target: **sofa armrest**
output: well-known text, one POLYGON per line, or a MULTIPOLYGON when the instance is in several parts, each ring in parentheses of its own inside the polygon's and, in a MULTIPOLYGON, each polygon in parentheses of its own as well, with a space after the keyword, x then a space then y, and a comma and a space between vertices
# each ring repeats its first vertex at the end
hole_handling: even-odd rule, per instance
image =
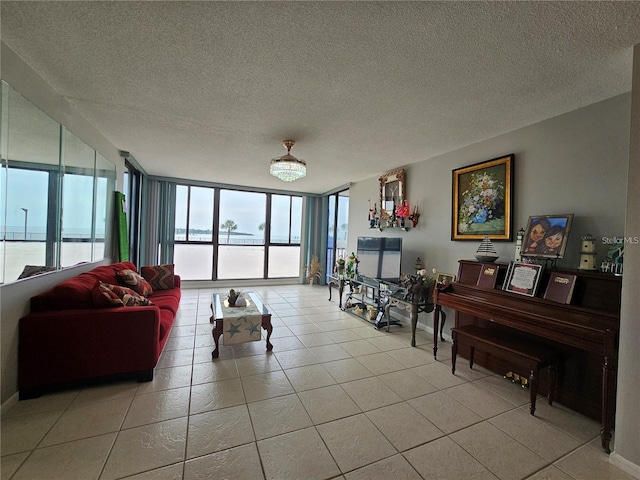
POLYGON ((174 275, 174 287, 176 288, 180 288, 181 286, 181 277, 177 275, 174 275))
POLYGON ((19 328, 19 387, 25 387, 50 384, 118 373, 148 370, 154 368, 160 353, 160 313, 157 306, 64 310, 32 313, 20 319, 19 328))

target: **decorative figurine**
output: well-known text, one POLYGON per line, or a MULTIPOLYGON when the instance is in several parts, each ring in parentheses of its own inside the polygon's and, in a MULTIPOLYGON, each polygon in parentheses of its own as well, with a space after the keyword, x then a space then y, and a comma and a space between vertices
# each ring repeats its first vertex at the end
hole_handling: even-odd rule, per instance
POLYGON ((417 205, 415 207, 414 205, 414 209, 413 213, 407 218, 411 221, 414 228, 417 226, 420 215, 417 205))
POLYGON ((596 253, 595 238, 590 234, 585 235, 587 236, 582 237, 582 246, 580 254, 580 264, 578 268, 582 270, 597 270, 596 265, 596 253))
POLYGON ((522 248, 523 240, 525 235, 525 231, 522 227, 518 230, 517 235, 515 254, 515 261, 519 262, 522 261, 522 248))
POLYGON ((348 261, 346 267, 346 271, 349 276, 353 276, 353 275, 357 274, 357 265, 359 261, 353 251, 348 257, 348 261))
POLYGON ((377 212, 377 205, 375 202, 372 210, 371 205, 370 199, 369 201, 369 214, 368 221, 369 219, 370 228, 374 228, 376 224, 377 212))
POLYGON ((495 262, 499 256, 492 243, 490 240, 488 235, 485 235, 482 241, 475 254, 476 259, 481 262, 495 262))

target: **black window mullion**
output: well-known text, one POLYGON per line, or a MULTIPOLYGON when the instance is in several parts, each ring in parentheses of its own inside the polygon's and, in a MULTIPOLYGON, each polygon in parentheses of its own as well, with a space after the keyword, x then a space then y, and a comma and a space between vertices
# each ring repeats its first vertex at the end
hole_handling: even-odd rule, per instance
POLYGON ((265 233, 264 245, 265 243, 265 252, 263 270, 263 278, 267 279, 268 277, 269 253, 271 245, 271 237, 270 232, 271 218, 272 194, 267 192, 266 197, 265 233))
POLYGON ((48 178, 48 192, 47 212, 46 235, 45 257, 46 265, 51 266, 56 266, 56 249, 57 225, 58 193, 57 195, 60 173, 55 171, 50 171, 48 178))
POLYGON ((185 239, 188 243, 189 240, 190 224, 190 215, 191 205, 190 201, 191 197, 191 186, 187 186, 187 200, 186 225, 185 239))
POLYGON ((213 221, 212 230, 213 235, 212 239, 213 243, 212 245, 213 251, 212 274, 212 280, 217 280, 218 278, 217 271, 219 242, 220 214, 220 189, 216 187, 214 190, 214 205, 212 223, 213 221))
POLYGON ((292 230, 291 226, 292 220, 292 196, 289 196, 289 218, 288 237, 288 242, 290 246, 292 242, 291 234, 292 236, 292 230))

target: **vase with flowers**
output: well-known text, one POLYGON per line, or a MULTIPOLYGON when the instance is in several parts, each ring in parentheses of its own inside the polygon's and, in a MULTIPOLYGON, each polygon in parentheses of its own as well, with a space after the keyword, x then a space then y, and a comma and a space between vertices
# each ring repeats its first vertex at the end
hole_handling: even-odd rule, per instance
POLYGON ((504 195, 504 185, 494 177, 493 173, 471 173, 471 179, 467 188, 461 194, 462 201, 459 207, 459 228, 462 233, 470 230, 473 224, 483 224, 488 222, 503 215, 504 195))
POLYGON ((400 203, 396 209, 396 215, 398 219, 399 224, 400 228, 405 226, 405 221, 411 214, 408 200, 405 199, 404 201, 400 203))
POLYGON ((344 275, 345 271, 345 264, 346 262, 344 258, 340 257, 339 257, 336 262, 336 271, 338 275, 344 275))
POLYGON ((310 285, 313 285, 316 278, 319 279, 321 278, 321 266, 317 255, 313 255, 310 264, 306 266, 307 276, 306 278, 310 285))

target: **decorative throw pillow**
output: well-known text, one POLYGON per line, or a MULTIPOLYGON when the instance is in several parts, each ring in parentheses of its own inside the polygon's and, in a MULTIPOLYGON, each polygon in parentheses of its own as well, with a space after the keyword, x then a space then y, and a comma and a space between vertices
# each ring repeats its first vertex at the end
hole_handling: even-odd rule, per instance
POLYGON ((100 284, 94 287, 94 306, 96 303, 96 297, 98 297, 98 306, 141 306, 154 305, 148 299, 129 288, 116 285, 112 285, 101 282, 97 282, 100 284), (106 302, 95 293, 97 286, 98 292, 106 299, 106 302))
POLYGON ((152 287, 148 281, 144 279, 141 275, 134 271, 129 269, 125 269, 116 272, 119 283, 130 288, 140 295, 147 297, 153 293, 152 287))
POLYGON ((93 301, 93 305, 98 308, 125 306, 123 302, 120 298, 108 285, 97 280, 94 286, 92 294, 93 301))
POLYGON ((107 285, 122 301, 125 306, 134 306, 138 305, 140 306, 153 305, 148 299, 129 288, 117 285, 107 285))
POLYGON ((150 283, 153 290, 166 290, 174 288, 174 264, 165 264, 167 265, 145 266, 141 268, 141 275, 150 283))
POLYGON ((43 266, 25 265, 25 266, 21 274, 19 275, 18 280, 41 274, 50 272, 56 269, 54 266, 43 266))

